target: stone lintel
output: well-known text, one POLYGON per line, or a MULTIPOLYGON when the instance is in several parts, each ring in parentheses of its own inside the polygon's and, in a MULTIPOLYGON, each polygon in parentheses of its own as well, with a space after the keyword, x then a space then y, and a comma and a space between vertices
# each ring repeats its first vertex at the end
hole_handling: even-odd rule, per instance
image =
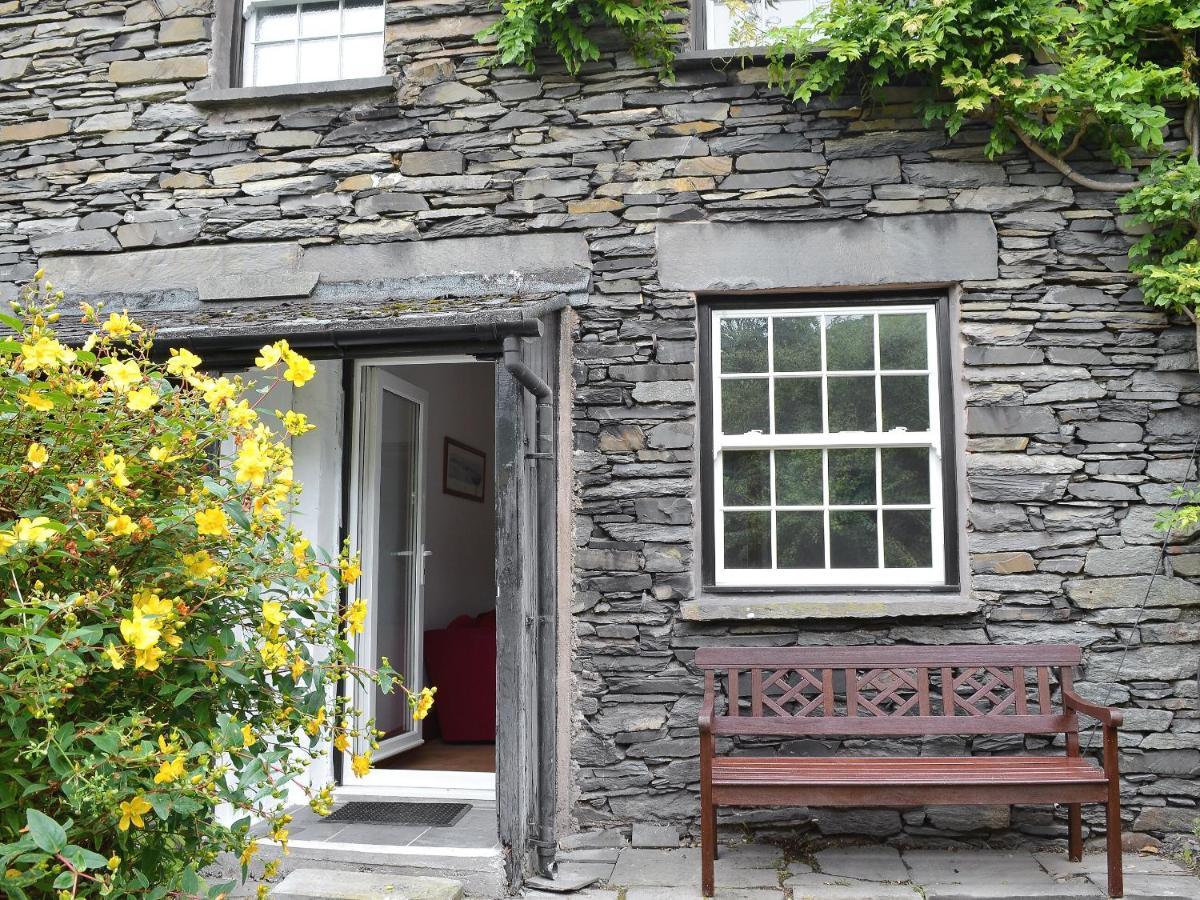
POLYGON ((590 257, 585 239, 579 233, 545 233, 370 244, 305 247, 293 242, 236 243, 144 250, 125 253, 48 256, 38 260, 52 281, 73 297, 140 297, 169 295, 218 300, 261 300, 321 294, 321 287, 336 296, 352 288, 353 295, 397 300, 427 296, 464 297, 586 292, 590 277, 590 257))
POLYGON ((394 90, 396 82, 392 76, 369 77, 266 86, 214 87, 199 88, 188 93, 186 97, 187 101, 198 106, 216 106, 265 101, 322 101, 351 94, 367 94, 394 90))
POLYGON ((664 288, 700 292, 737 292, 880 286, 917 286, 991 280, 998 277, 998 241, 992 218, 983 213, 906 214, 868 219, 785 223, 685 223, 660 225, 657 230, 659 280, 664 288))
POLYGON ((837 619, 892 618, 901 617, 963 615, 974 613, 982 608, 981 601, 958 595, 897 594, 878 596, 812 595, 710 595, 681 603, 682 618, 687 621, 837 619))

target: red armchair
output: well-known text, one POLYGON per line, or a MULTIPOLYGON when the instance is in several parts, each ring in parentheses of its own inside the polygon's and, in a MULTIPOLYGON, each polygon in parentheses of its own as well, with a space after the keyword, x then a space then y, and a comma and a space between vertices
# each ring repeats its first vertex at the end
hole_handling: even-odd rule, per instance
POLYGON ((430 685, 437 688, 435 710, 443 739, 449 742, 494 742, 496 731, 496 612, 491 611, 474 618, 465 614, 452 621, 446 628, 426 631, 424 637, 426 671, 430 685))

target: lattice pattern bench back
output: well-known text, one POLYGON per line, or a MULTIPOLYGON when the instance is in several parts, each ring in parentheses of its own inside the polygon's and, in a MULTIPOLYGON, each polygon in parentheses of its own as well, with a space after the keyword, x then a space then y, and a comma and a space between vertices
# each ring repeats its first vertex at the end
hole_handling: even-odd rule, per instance
POLYGON ((944 734, 1064 733, 1078 731, 1077 716, 1057 703, 1050 668, 1059 668, 1058 679, 1068 687, 1082 654, 1077 646, 1048 644, 1019 646, 957 645, 934 647, 709 648, 696 650, 695 663, 705 674, 706 696, 725 695, 724 714, 717 703, 712 726, 713 734, 910 736, 944 734))

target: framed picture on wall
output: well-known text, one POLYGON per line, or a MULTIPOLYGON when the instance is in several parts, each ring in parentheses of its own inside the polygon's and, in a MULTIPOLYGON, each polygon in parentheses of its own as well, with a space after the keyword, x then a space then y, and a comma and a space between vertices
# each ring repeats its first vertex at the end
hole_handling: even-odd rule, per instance
POLYGON ((479 502, 484 502, 487 457, 485 453, 447 436, 444 443, 443 470, 443 493, 479 502))

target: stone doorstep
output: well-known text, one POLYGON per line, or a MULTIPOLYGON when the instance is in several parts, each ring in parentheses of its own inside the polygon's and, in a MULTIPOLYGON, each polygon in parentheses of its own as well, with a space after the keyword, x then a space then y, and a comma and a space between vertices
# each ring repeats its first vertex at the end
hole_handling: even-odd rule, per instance
POLYGON ((444 878, 394 875, 364 872, 336 871, 304 868, 292 871, 269 895, 276 900, 463 900, 462 882, 444 878))

